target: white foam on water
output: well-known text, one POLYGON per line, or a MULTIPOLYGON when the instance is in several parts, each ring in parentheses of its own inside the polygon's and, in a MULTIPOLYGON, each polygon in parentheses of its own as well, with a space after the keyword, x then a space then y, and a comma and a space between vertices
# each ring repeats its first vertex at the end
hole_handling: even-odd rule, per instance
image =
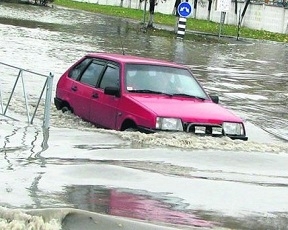
MULTIPOLYGON (((285 142, 267 140, 259 141, 251 141, 233 140, 227 137, 223 137, 219 138, 204 136, 198 136, 192 135, 188 133, 174 133, 164 132, 160 133, 148 134, 137 132, 122 132, 110 130, 97 129, 93 132, 111 133, 120 137, 124 140, 131 141, 134 146, 139 146, 152 148, 155 147, 168 147, 192 150, 202 150, 209 149, 229 151, 259 152, 272 152, 277 153, 284 152, 288 153, 288 144, 285 142)), ((268 134, 263 133, 264 137, 267 138, 268 134)), ((261 133, 257 135, 261 137, 261 133)))
POLYGON ((30 215, 20 210, 14 209, 9 209, 4 207, 0 207, 0 229, 11 230, 60 230, 61 228, 61 219, 56 219, 54 218, 45 220, 42 216, 36 216, 30 215))
POLYGON ((119 132, 116 134, 120 136, 124 139, 132 141, 132 142, 149 146, 160 146, 173 147, 187 149, 197 149, 203 150, 207 149, 224 150, 233 151, 274 152, 288 152, 288 147, 287 143, 263 143, 251 141, 232 140, 227 137, 218 138, 212 137, 201 137, 193 135, 186 133, 165 133, 145 134, 137 132, 135 133, 119 132))
MULTIPOLYGON (((90 131, 100 133, 108 133, 116 135, 124 140, 129 141, 143 147, 151 147, 155 146, 170 147, 189 149, 209 149, 233 151, 246 151, 269 152, 288 152, 288 143, 279 140, 258 127, 248 123, 246 124, 249 129, 247 130, 248 141, 232 140, 227 137, 218 138, 212 137, 191 135, 190 133, 178 132, 159 132, 152 134, 146 134, 138 132, 123 132, 112 130, 101 129, 96 127, 91 123, 85 121, 71 113, 63 113, 55 108, 55 107, 52 103, 50 113, 50 124, 52 127, 63 128, 68 128, 74 130, 90 131)), ((27 113, 23 100, 17 100, 18 96, 12 99, 13 106, 9 107, 10 111, 15 114, 22 116, 21 121, 26 121, 27 113)), ((34 124, 42 125, 44 107, 44 103, 40 103, 38 108, 37 115, 34 120, 34 124)), ((30 113, 31 115, 35 108, 37 101, 34 99, 29 102, 30 113)), ((285 133, 283 130, 281 134, 285 133)), ((276 136, 278 134, 272 133, 276 136)))
POLYGON ((180 132, 161 132, 152 134, 148 134, 137 132, 123 132, 112 130, 108 130, 95 127, 93 124, 85 121, 71 113, 63 113, 60 111, 56 110, 55 106, 51 106, 51 120, 50 122, 51 126, 61 128, 68 128, 74 130, 90 131, 100 133, 108 133, 116 135, 124 140, 132 142, 134 144, 144 147, 162 146, 163 147, 171 147, 187 149, 211 149, 233 151, 246 151, 269 152, 288 152, 288 143, 280 141, 273 137, 263 130, 251 124, 247 123, 248 128, 247 133, 249 141, 233 140, 227 137, 218 138, 205 136, 198 136, 180 132))

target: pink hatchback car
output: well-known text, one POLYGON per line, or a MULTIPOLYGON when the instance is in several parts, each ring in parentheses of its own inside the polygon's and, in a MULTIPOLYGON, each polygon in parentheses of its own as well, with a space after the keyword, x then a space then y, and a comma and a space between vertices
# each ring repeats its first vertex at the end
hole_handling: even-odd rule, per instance
POLYGON ((247 140, 245 129, 242 119, 218 104, 218 97, 208 95, 193 75, 188 67, 171 62, 134 56, 104 53, 92 53, 84 56, 67 70, 61 77, 57 83, 56 96, 54 100, 57 109, 64 111, 69 110, 79 117, 100 127, 122 131, 127 130, 136 130, 147 133, 152 133, 158 131, 184 131, 199 135, 222 136, 228 136, 233 139, 247 140))

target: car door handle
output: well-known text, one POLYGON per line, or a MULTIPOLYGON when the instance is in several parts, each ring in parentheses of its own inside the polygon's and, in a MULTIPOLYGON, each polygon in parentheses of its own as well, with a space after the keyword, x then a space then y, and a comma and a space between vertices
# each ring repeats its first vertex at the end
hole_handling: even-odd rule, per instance
POLYGON ((71 86, 72 91, 77 91, 77 86, 73 86, 72 88, 71 86))
POLYGON ((93 93, 92 96, 94 98, 98 98, 99 97, 98 93, 93 93))

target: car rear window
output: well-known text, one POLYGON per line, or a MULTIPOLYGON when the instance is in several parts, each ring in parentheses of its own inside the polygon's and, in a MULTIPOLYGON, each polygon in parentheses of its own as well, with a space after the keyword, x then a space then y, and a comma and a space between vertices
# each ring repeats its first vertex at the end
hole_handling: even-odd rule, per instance
POLYGON ((79 78, 81 74, 87 66, 91 61, 93 59, 89 58, 87 58, 85 59, 74 67, 69 73, 68 76, 73 79, 75 80, 79 79, 79 78))

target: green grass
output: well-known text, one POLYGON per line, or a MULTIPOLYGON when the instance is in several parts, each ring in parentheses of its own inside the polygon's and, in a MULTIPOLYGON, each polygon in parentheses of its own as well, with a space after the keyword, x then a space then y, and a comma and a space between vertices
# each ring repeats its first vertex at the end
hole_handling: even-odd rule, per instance
MULTIPOLYGON (((82 2, 78 2, 69 0, 55 0, 54 4, 70 8, 82 10, 108 15, 120 17, 125 18, 133 19, 140 22, 143 22, 143 10, 134 9, 126 8, 118 6, 111 6, 95 4, 82 2)), ((240 37, 245 38, 251 38, 255 39, 275 41, 288 43, 288 35, 286 34, 274 33, 262 30, 256 30, 250 29, 246 27, 241 27, 240 33, 240 37)), ((218 35, 219 31, 219 23, 217 23, 205 20, 201 20, 189 18, 186 24, 186 29, 201 32, 218 35)), ((175 16, 158 13, 155 13, 154 19, 154 23, 159 24, 175 27, 175 16)), ((237 36, 237 26, 224 24, 222 28, 221 35, 232 36, 237 36)), ((165 33, 162 31, 162 35, 166 34, 166 36, 173 33, 165 33)), ((194 40, 197 37, 192 36, 194 40)), ((187 32, 184 37, 187 37, 187 32)), ((188 38, 191 38, 191 34, 188 38)))

